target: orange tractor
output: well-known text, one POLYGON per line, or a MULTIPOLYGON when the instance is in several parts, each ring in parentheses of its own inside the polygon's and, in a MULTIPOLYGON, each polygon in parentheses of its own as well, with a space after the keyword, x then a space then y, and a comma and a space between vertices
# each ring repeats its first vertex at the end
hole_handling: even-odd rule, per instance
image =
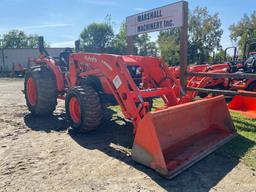
MULTIPOLYGON (((224 60, 227 61, 227 54, 228 50, 232 49, 234 50, 234 54, 231 60, 232 61, 222 63, 206 64, 195 65, 189 66, 188 70, 186 71, 197 73, 197 72, 212 73, 234 73, 238 71, 243 65, 239 62, 237 62, 236 58, 237 48, 235 47, 229 47, 225 49, 225 51, 224 60)), ((188 82, 187 86, 191 87, 200 88, 215 88, 228 89, 229 87, 233 87, 233 85, 229 79, 223 78, 218 79, 216 78, 204 77, 190 76, 187 78, 188 82)), ((174 67, 169 67, 170 71, 175 74, 176 78, 179 79, 180 77, 180 69, 179 65, 174 67)), ((194 92, 192 97, 199 96, 203 98, 207 96, 209 94, 205 93, 199 92, 194 92)))
MULTIPOLYGON (((212 76, 192 76, 188 82, 188 86, 196 88, 202 88, 219 89, 226 90, 237 91, 243 94, 243 96, 235 96, 232 100, 228 105, 229 109, 237 111, 251 118, 256 118, 256 100, 255 96, 246 94, 246 92, 256 92, 256 78, 255 74, 256 70, 256 52, 250 52, 252 46, 255 50, 256 39, 250 39, 245 43, 243 59, 237 59, 236 55, 237 51, 236 47, 230 47, 225 50, 225 59, 227 54, 227 50, 231 48, 234 49, 234 54, 233 59, 229 62, 221 64, 207 65, 202 65, 194 66, 190 67, 190 72, 200 72, 212 74, 212 76), (224 75, 220 79, 213 75, 220 73, 224 75)), ((198 95, 204 97, 208 95, 207 91, 203 93, 198 92, 194 92, 194 96, 198 95)))
POLYGON ((71 127, 75 130, 85 132, 94 130, 101 125, 103 107, 106 103, 111 104, 119 104, 125 118, 131 120, 134 126, 134 141, 132 149, 132 158, 136 161, 153 169, 165 176, 171 178, 201 159, 232 138, 236 135, 234 127, 223 96, 208 98, 193 102, 192 103, 190 94, 180 97, 178 93, 180 89, 179 84, 164 62, 160 59, 151 57, 128 56, 124 56, 105 54, 98 54, 78 52, 74 53, 68 52, 61 54, 59 59, 50 57, 43 46, 43 40, 40 36, 39 44, 40 56, 37 60, 38 65, 32 68, 26 73, 24 87, 25 85, 25 97, 28 108, 33 115, 46 115, 51 114, 55 109, 57 102, 57 98, 65 100, 66 111, 67 117, 71 123, 71 127), (163 100, 165 106, 154 111, 151 107, 152 102, 154 98, 159 98, 163 100))

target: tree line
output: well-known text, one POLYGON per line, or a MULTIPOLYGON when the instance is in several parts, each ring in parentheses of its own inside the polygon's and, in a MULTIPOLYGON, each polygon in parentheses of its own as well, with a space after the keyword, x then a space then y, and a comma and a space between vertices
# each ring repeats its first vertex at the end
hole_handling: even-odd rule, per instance
POLYGON ((34 48, 38 47, 38 35, 25 34, 25 32, 20 30, 12 30, 1 36, 0 37, 0 48, 34 48))
MULTIPOLYGON (((214 59, 220 61, 224 59, 224 52, 220 43, 223 32, 221 28, 221 21, 217 12, 211 15, 206 7, 196 7, 195 9, 189 12, 188 45, 188 55, 189 63, 198 63, 213 62, 213 54, 215 55, 214 59)), ((111 22, 111 18, 108 16, 105 22, 99 23, 94 22, 85 27, 80 34, 81 46, 82 50, 89 52, 103 53, 122 54, 120 55, 127 54, 127 45, 126 28, 125 23, 122 23, 117 34, 114 33, 113 25, 111 22)), ((134 54, 144 56, 149 55, 160 56, 171 65, 175 65, 179 64, 179 29, 171 29, 169 30, 161 31, 158 35, 156 42, 152 41, 151 38, 147 33, 135 36, 134 40, 135 52, 134 54)), ((256 10, 250 15, 244 15, 238 23, 234 24, 229 27, 231 40, 237 43, 241 52, 246 41, 251 38, 256 38, 256 10)), ((17 30, 12 30, 0 37, 0 48, 37 48, 37 43, 38 35, 25 34, 23 31, 17 30)))

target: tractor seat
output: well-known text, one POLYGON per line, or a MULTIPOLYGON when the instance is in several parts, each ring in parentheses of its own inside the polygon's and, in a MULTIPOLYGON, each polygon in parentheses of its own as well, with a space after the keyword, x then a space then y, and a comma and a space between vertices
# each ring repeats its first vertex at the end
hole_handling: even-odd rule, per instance
POLYGON ((244 64, 246 72, 249 73, 254 73, 256 70, 256 56, 250 56, 245 62, 244 64))
POLYGON ((59 58, 59 64, 61 68, 65 68, 68 69, 69 65, 69 57, 72 52, 73 52, 71 48, 67 48, 62 52, 60 53, 59 58))

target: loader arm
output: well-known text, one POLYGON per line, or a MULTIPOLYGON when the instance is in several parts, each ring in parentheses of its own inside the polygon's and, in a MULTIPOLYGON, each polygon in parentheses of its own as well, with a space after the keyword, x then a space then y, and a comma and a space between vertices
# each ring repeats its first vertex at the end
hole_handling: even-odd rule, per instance
POLYGON ((107 84, 102 86, 111 90, 111 93, 115 98, 119 104, 125 117, 133 121, 136 129, 138 123, 145 115, 149 111, 148 104, 145 100, 147 98, 154 98, 156 97, 163 98, 167 106, 177 105, 179 101, 174 89, 178 87, 178 82, 170 72, 166 64, 160 59, 150 57, 128 56, 122 56, 103 54, 75 53, 70 56, 70 72, 71 86, 75 86, 78 80, 77 76, 84 77, 91 75, 95 75, 107 82, 107 84), (128 64, 135 64, 143 68, 143 81, 144 85, 140 88, 136 85, 127 68, 128 64), (155 82, 146 84, 145 79, 149 82, 155 82))

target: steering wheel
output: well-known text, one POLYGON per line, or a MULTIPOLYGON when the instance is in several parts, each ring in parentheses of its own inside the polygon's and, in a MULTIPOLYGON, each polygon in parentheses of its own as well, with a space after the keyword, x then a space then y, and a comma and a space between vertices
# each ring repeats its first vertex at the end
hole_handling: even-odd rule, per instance
POLYGON ((59 57, 61 65, 65 66, 63 67, 68 67, 69 63, 69 55, 73 52, 71 48, 67 48, 62 52, 61 52, 59 57))
POLYGON ((244 65, 245 65, 246 72, 253 73, 256 71, 256 56, 255 55, 250 57, 245 61, 244 65))

